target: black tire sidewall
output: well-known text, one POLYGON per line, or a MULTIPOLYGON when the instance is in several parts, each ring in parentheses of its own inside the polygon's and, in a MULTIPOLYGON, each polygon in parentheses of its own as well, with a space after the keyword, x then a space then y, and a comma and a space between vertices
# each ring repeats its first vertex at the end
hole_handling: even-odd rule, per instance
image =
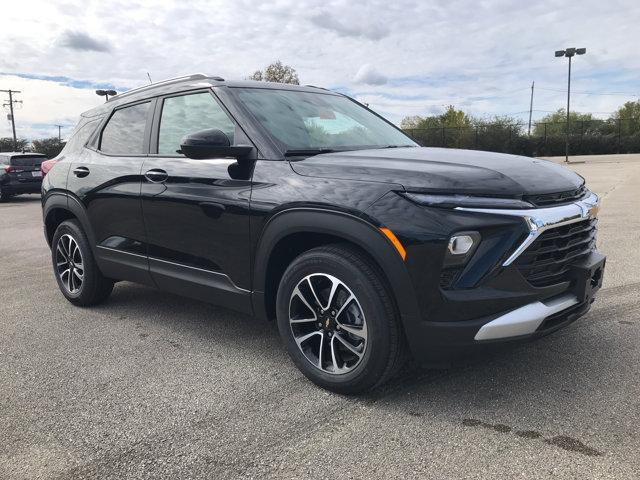
POLYGON ((67 220, 59 225, 54 234, 52 241, 52 264, 56 280, 61 291, 66 298, 71 302, 77 305, 84 306, 94 303, 97 293, 101 286, 99 282, 104 281, 95 262, 93 254, 86 236, 79 224, 74 220, 67 220), (56 252, 59 239, 66 234, 70 235, 76 242, 79 248, 83 259, 84 273, 83 281, 80 290, 76 293, 69 292, 63 284, 57 271, 56 266, 56 252))
POLYGON ((385 371, 391 354, 389 319, 389 308, 381 298, 387 292, 381 292, 369 278, 377 273, 368 267, 363 271, 346 256, 341 256, 338 252, 316 251, 312 250, 296 258, 287 269, 282 277, 278 291, 276 303, 278 327, 281 337, 290 356, 296 365, 306 377, 322 387, 343 393, 356 393, 374 386, 385 371), (332 275, 342 281, 355 295, 363 311, 368 329, 367 347, 363 358, 353 371, 338 375, 326 373, 311 364, 298 347, 290 328, 288 308, 291 294, 296 285, 306 276, 314 273, 323 273, 332 275))

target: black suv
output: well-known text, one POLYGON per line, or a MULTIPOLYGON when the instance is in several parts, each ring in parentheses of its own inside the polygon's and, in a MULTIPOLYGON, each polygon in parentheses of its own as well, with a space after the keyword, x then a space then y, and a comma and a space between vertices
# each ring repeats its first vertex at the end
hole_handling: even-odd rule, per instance
POLYGON ((477 345, 539 337, 566 325, 587 312, 602 281, 604 257, 595 250, 598 197, 586 189, 582 177, 556 164, 543 160, 484 152, 419 147, 399 129, 353 99, 321 88, 244 81, 232 82, 216 77, 193 75, 128 91, 83 114, 74 134, 43 183, 43 211, 46 237, 52 248, 53 269, 61 291, 71 303, 86 307, 107 299, 116 281, 133 281, 221 305, 277 322, 282 339, 293 361, 308 378, 325 388, 348 393, 365 390, 388 380, 411 353, 419 362, 433 362, 448 353, 473 350, 477 345))
POLYGON ((0 201, 5 201, 15 195, 31 193, 40 193, 42 180, 41 163, 48 158, 41 154, 25 152, 0 152, 0 201))

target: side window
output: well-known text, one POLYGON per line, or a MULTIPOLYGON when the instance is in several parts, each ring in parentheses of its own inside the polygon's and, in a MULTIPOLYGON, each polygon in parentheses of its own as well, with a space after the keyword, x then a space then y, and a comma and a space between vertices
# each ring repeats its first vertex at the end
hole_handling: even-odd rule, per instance
POLYGON ((102 133, 100 145, 100 150, 105 153, 112 154, 129 155, 144 154, 144 135, 148 111, 150 103, 147 102, 116 110, 109 120, 102 133))
POLYGON ((230 144, 234 143, 235 126, 231 120, 209 92, 166 98, 163 103, 159 132, 158 145, 158 154, 165 155, 175 155, 177 150, 179 150, 182 137, 188 134, 207 129, 218 129, 224 132, 230 139, 230 144))

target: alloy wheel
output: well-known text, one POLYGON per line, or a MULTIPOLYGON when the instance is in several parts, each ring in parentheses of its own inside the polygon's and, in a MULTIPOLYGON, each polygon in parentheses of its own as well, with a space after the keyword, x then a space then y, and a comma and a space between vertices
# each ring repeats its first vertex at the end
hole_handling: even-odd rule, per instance
POLYGON ((79 247, 75 239, 70 234, 64 234, 59 239, 56 246, 56 271, 61 282, 64 287, 69 293, 74 294, 78 293, 82 287, 84 276, 83 258, 79 247))
POLYGON ((308 361, 317 368, 326 373, 335 375, 349 373, 360 363, 366 351, 368 330, 364 313, 357 298, 344 282, 331 275, 323 273, 314 273, 303 278, 295 287, 289 300, 289 322, 294 339, 298 347, 308 361))

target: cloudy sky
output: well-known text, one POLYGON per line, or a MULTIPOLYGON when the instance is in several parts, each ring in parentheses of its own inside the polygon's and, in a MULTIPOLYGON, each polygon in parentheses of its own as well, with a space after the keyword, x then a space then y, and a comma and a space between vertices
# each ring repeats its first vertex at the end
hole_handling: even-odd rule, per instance
MULTIPOLYGON (((277 59, 296 68, 302 83, 326 87, 354 96, 398 124, 405 115, 425 115, 439 112, 450 103, 478 116, 506 114, 525 119, 528 114, 531 81, 535 81, 534 120, 565 104, 567 61, 553 57, 554 50, 572 46, 587 48, 587 54, 574 61, 572 108, 605 117, 625 101, 640 98, 640 3, 636 0, 536 0, 478 0, 474 1, 442 0, 350 1, 302 0, 253 1, 249 0, 209 1, 35 1, 23 0, 4 3, 0 31, 0 89, 21 90, 15 114, 19 137, 36 138, 57 134, 56 124, 64 125, 63 136, 69 133, 79 114, 102 101, 94 92, 95 88, 112 87, 121 91, 148 83, 147 71, 154 81, 199 71, 238 80, 277 59)), ((5 107, 0 119, 0 137, 11 135, 5 107)))

